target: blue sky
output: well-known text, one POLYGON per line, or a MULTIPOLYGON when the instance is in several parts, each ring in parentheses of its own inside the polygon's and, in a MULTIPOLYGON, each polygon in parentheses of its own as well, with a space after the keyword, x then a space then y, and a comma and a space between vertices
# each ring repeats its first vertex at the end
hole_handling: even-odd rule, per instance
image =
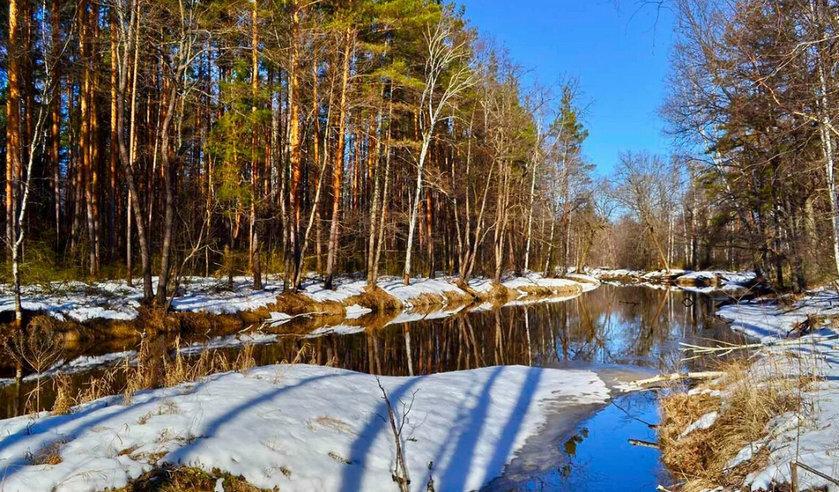
POLYGON ((647 7, 639 10, 637 0, 460 0, 466 7, 466 15, 484 36, 492 37, 508 48, 512 58, 530 72, 528 77, 537 79, 541 84, 554 84, 568 77, 576 77, 579 81, 584 101, 590 105, 584 121, 591 134, 584 147, 584 153, 602 175, 608 175, 614 167, 620 150, 644 150, 664 154, 668 153, 670 138, 662 134, 664 123, 658 115, 665 93, 665 83, 672 43, 673 16, 671 12, 647 7))

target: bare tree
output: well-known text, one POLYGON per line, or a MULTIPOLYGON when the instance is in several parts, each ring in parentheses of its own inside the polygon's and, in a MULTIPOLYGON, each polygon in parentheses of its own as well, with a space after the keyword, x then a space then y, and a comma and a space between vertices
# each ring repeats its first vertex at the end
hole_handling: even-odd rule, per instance
POLYGON ((413 236, 415 231, 423 185, 423 171, 436 126, 446 108, 455 98, 474 84, 473 73, 467 63, 470 53, 471 36, 463 36, 463 31, 457 29, 454 14, 451 7, 446 7, 439 22, 427 28, 424 37, 426 52, 424 75, 424 86, 420 101, 419 122, 422 141, 419 156, 417 160, 417 176, 410 214, 403 279, 406 285, 410 283, 413 236))

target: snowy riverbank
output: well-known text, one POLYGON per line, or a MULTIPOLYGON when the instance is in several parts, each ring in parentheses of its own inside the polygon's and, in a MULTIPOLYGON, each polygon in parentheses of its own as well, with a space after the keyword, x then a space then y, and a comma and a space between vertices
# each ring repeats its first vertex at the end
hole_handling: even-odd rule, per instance
POLYGON ((594 269, 589 272, 591 276, 602 282, 620 285, 632 285, 652 287, 674 287, 694 292, 705 293, 721 292, 734 293, 747 290, 757 278, 753 272, 737 272, 717 270, 697 271, 682 270, 678 269, 650 271, 619 269, 594 269))
MULTIPOLYGON (((733 455, 719 457, 727 460, 724 470, 746 469, 742 487, 753 490, 766 490, 775 484, 791 484, 791 463, 795 461, 832 477, 839 477, 839 381, 839 292, 821 290, 810 293, 787 307, 765 299, 722 307, 717 314, 731 324, 732 329, 758 340, 760 348, 756 356, 752 357, 744 375, 738 381, 727 378, 712 382, 710 386, 718 389, 698 389, 691 392, 694 398, 719 397, 718 411, 708 412, 686 429, 684 435, 691 434, 691 429, 712 434, 725 412, 737 403, 735 395, 743 393, 743 384, 752 384, 759 392, 766 388, 780 388, 790 394, 780 396, 794 401, 789 410, 780 412, 775 408, 765 408, 767 412, 776 412, 761 431, 762 437, 747 443, 733 455), (806 335, 798 336, 799 330, 806 330, 806 335)), ((800 467, 798 471, 798 490, 818 489, 822 487, 839 490, 839 486, 800 467)))
MULTIPOLYGON (((454 302, 468 302, 495 295, 500 287, 507 300, 553 295, 562 296, 577 294, 597 287, 597 281, 591 277, 579 276, 574 279, 556 279, 530 274, 525 276, 504 278, 499 287, 484 278, 471 279, 466 291, 458 285, 457 278, 441 277, 436 279, 414 278, 408 286, 396 277, 382 277, 377 284, 380 294, 376 306, 365 299, 367 280, 346 277, 337 279, 334 290, 324 289, 319 281, 312 279, 305 282, 296 300, 296 308, 301 310, 299 298, 311 305, 311 311, 323 310, 323 305, 328 305, 330 314, 340 313, 353 317, 386 303, 405 309, 432 304, 443 307, 454 302)), ((140 317, 142 290, 140 284, 129 285, 124 281, 105 281, 92 283, 73 282, 26 286, 23 290, 23 308, 28 311, 45 313, 60 321, 83 323, 96 320, 132 321, 140 317)), ((284 292, 281 279, 270 278, 261 290, 251 289, 252 280, 248 277, 234 277, 232 284, 225 279, 189 277, 184 279, 177 295, 172 302, 172 310, 176 312, 234 315, 239 313, 261 311, 260 317, 280 319, 290 310, 285 298, 292 294, 284 292)), ((3 285, 0 289, 0 312, 12 311, 14 304, 10 288, 3 285)))
MULTIPOLYGON (((279 365, 253 369, 245 374, 227 373, 209 377, 205 381, 136 394, 127 406, 121 397, 109 397, 75 408, 69 415, 21 417, 0 422, 0 492, 52 490, 63 491, 90 491, 122 486, 152 468, 166 464, 196 466, 206 470, 219 469, 244 478, 258 487, 305 491, 395 490, 391 477, 396 451, 382 396, 374 376, 330 368, 300 365, 279 365), (37 463, 46 450, 52 455, 51 464, 37 463)), ((545 421, 549 413, 607 401, 610 391, 594 372, 505 366, 409 378, 381 377, 399 416, 410 405, 402 440, 414 490, 426 490, 429 461, 434 463, 432 474, 438 491, 474 490, 500 474, 515 453, 545 421)))

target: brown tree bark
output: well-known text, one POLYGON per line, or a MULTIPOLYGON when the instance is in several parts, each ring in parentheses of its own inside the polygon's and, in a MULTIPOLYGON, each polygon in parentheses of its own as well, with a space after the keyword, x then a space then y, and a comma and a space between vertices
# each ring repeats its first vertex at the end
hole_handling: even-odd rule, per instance
POLYGON ((350 61, 354 39, 354 33, 348 27, 344 34, 344 47, 341 86, 341 96, 339 109, 338 134, 333 167, 333 202, 328 251, 325 287, 331 289, 333 285, 335 266, 337 259, 339 232, 339 226, 341 202, 341 191, 343 179, 343 170, 345 151, 345 136, 347 120, 347 98, 350 69, 350 61))
POLYGON ((259 87, 259 69, 258 46, 259 42, 258 31, 258 1, 254 0, 251 15, 251 26, 252 44, 251 48, 252 64, 251 82, 252 86, 252 111, 253 119, 251 155, 251 185, 252 191, 250 215, 251 233, 251 246, 250 251, 253 276, 253 289, 259 290, 263 288, 261 264, 261 258, 259 228, 257 213, 257 203, 260 199, 260 192, 259 185, 260 179, 258 153, 257 154, 258 136, 256 114, 258 109, 257 102, 259 87))
POLYGON ((19 24, 20 16, 18 0, 9 0, 8 58, 7 79, 8 83, 6 149, 6 177, 5 194, 7 258, 11 256, 11 247, 16 238, 15 217, 17 206, 17 190, 21 171, 20 98, 20 35, 19 24))
POLYGON ((292 1, 292 21, 289 82, 291 92, 290 103, 289 137, 290 155, 290 164, 289 205, 291 216, 289 222, 289 234, 292 271, 291 276, 292 289, 296 290, 301 280, 300 261, 300 247, 299 242, 301 214, 301 200, 300 185, 302 173, 301 154, 300 119, 299 48, 299 29, 300 21, 298 5, 296 1, 292 1))

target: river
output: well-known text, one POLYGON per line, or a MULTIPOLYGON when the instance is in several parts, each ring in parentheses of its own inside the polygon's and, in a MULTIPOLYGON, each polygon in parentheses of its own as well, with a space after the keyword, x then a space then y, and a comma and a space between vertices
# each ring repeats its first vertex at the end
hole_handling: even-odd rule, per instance
MULTIPOLYGON (((372 328, 351 334, 345 329, 310 338, 292 322, 275 330, 279 336, 254 347, 254 357, 258 365, 297 360, 375 374, 399 376, 418 375, 502 365, 519 365, 593 370, 609 384, 632 375, 672 372, 698 363, 680 361, 679 342, 703 344, 712 339, 736 340, 725 324, 713 317, 715 299, 699 293, 643 287, 604 286, 567 301, 464 311, 447 317, 384 325, 373 316, 369 317, 372 328)), ((628 439, 656 441, 654 426, 658 420, 656 392, 639 392, 615 397, 607 406, 594 406, 556 415, 538 435, 531 437, 502 475, 487 485, 486 490, 651 490, 670 481, 655 449, 630 445, 628 439)), ((20 388, 12 384, 2 389, 1 419, 19 414, 24 396, 34 387, 32 380, 20 388)), ((99 356, 105 352, 132 349, 113 345, 78 348, 72 356, 99 356)), ((72 375, 77 386, 103 371, 96 367, 72 375)), ((50 408, 53 396, 49 382, 41 392, 41 407, 50 408)), ((172 347, 173 339, 166 336, 156 344, 164 352, 172 347)), ((232 356, 240 347, 220 347, 232 356)), ((224 346, 224 338, 210 338, 213 344, 224 346)), ((193 339, 184 342, 202 343, 193 339)))

